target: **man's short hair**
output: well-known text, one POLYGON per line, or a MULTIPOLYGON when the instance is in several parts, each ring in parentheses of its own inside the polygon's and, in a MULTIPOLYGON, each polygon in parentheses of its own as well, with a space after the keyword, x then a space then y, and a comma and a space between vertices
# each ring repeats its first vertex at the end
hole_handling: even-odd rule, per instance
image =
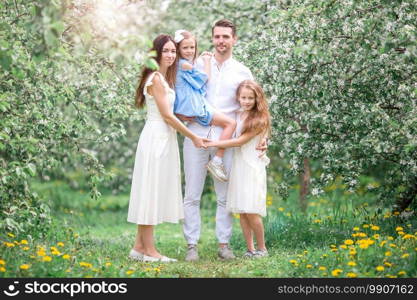
POLYGON ((236 36, 236 26, 229 20, 225 19, 221 19, 214 24, 212 28, 212 34, 213 36, 215 26, 216 27, 227 27, 232 29, 232 35, 235 36, 236 36))

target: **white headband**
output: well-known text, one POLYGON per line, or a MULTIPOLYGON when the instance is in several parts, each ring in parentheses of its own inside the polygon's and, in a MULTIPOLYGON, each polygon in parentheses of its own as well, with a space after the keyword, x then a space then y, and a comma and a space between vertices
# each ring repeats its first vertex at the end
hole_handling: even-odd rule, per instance
POLYGON ((184 32, 186 32, 186 30, 178 30, 176 31, 175 32, 174 40, 176 43, 180 43, 184 38, 185 37, 181 34, 184 32))

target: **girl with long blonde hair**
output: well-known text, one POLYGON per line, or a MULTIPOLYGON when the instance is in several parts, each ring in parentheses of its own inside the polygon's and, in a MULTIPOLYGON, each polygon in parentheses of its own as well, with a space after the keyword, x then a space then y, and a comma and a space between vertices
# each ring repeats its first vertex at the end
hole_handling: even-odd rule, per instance
POLYGON ((265 245, 264 232, 262 217, 266 216, 266 166, 270 160, 265 156, 258 157, 260 153, 256 148, 261 140, 269 136, 271 129, 270 115, 268 109, 268 104, 264 93, 260 85, 251 80, 244 80, 239 86, 237 90, 237 100, 240 104, 241 108, 237 115, 237 121, 236 138, 228 140, 208 142, 207 146, 224 148, 237 147, 234 152, 233 162, 229 180, 227 199, 227 209, 233 213, 240 214, 240 222, 242 230, 247 246, 247 251, 243 257, 253 258, 267 256, 268 252, 265 245), (254 235, 257 243, 257 250, 254 245, 254 235))

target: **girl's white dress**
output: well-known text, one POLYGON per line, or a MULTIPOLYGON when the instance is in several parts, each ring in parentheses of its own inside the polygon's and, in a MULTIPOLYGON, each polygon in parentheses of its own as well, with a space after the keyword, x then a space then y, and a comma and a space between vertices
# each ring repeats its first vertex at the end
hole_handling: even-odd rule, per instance
MULTIPOLYGON (((256 148, 262 138, 262 135, 257 135, 240 147, 234 149, 232 168, 229 179, 227 198, 227 209, 233 213, 245 213, 258 214, 262 216, 266 216, 266 198, 267 194, 266 175, 266 166, 270 161, 265 155, 261 158, 258 157, 260 153, 256 148)), ((243 122, 240 118, 240 113, 237 114, 237 123, 236 136, 240 135, 242 130, 243 122)))
POLYGON ((154 76, 159 75, 167 92, 167 98, 170 103, 172 110, 175 99, 175 92, 169 86, 162 74, 155 72, 148 77, 144 88, 144 92, 147 108, 147 117, 146 122, 140 136, 137 148, 133 174, 127 222, 130 222, 143 225, 155 225, 165 222, 178 223, 183 217, 182 193, 181 186, 180 159, 176 131, 164 121, 153 97, 147 93, 148 87, 152 85, 152 80, 154 76))

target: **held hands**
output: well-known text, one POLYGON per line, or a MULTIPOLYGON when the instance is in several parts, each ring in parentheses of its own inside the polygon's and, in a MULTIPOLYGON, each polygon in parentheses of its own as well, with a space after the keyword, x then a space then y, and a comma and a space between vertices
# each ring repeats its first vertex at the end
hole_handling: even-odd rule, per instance
POLYGON ((207 147, 208 147, 206 143, 208 143, 212 141, 206 138, 202 138, 197 136, 195 136, 192 140, 193 143, 196 148, 202 148, 207 149, 207 147))

